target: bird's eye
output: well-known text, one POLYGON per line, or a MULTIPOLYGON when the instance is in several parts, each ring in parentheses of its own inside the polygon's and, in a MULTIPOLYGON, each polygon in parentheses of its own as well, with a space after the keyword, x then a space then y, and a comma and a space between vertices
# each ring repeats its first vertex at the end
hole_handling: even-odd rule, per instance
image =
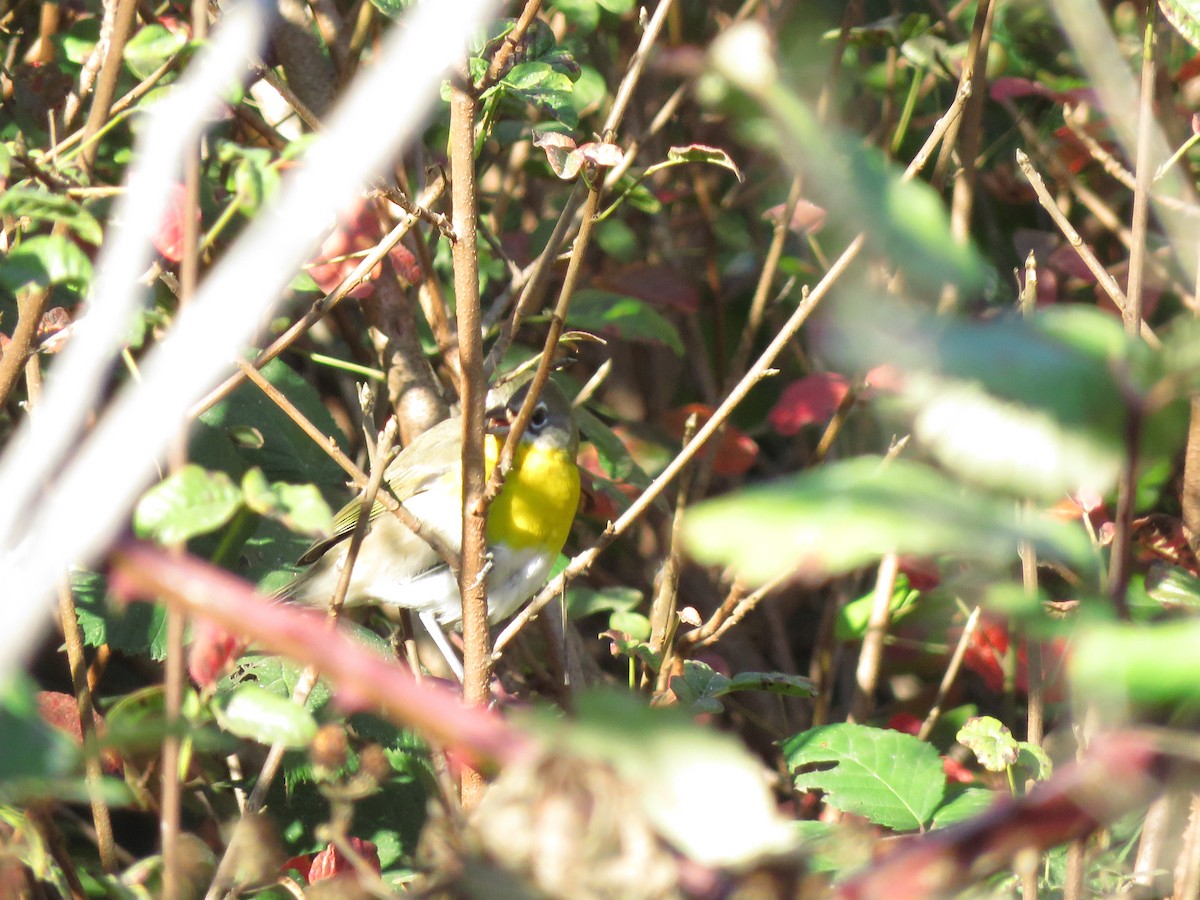
POLYGON ((530 421, 530 427, 536 431, 539 431, 546 426, 549 418, 549 414, 545 404, 539 403, 535 408, 530 421))

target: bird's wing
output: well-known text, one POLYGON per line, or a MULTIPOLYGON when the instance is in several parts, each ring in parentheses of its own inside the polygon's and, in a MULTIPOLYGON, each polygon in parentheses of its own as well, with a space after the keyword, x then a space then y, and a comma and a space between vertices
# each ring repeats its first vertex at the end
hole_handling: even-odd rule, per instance
MULTIPOLYGON (((446 474, 447 467, 456 468, 459 453, 461 421, 452 417, 424 432, 401 451, 385 473, 385 486, 401 504, 407 504, 426 492, 446 474)), ((312 544, 298 560, 299 565, 310 565, 339 543, 349 538, 353 532, 361 510, 361 498, 356 497, 343 507, 335 517, 331 535, 312 544)), ((399 523, 377 500, 370 511, 369 521, 372 525, 385 514, 395 523, 397 533, 390 536, 394 542, 410 536, 415 545, 430 551, 427 543, 399 523)), ((451 474, 456 490, 459 481, 451 474)), ((397 553, 405 549, 397 546, 397 553)))

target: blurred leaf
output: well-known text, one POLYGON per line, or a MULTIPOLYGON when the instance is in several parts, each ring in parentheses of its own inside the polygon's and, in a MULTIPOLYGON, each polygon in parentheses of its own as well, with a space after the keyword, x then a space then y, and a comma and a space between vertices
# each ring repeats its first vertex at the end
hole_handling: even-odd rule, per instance
POLYGON ((8 783, 20 779, 50 779, 62 777, 78 770, 81 762, 79 749, 66 735, 47 724, 39 716, 34 684, 22 675, 8 678, 0 688, 0 733, 5 736, 0 742, 0 801, 7 801, 10 793, 16 786, 8 783))
POLYGON ((218 721, 223 728, 238 736, 248 738, 267 745, 278 743, 290 748, 304 748, 310 744, 317 731, 317 724, 311 713, 301 704, 294 703, 288 698, 281 698, 269 690, 253 684, 243 684, 222 699, 214 708, 218 721))
POLYGON ((256 513, 278 520, 292 530, 315 537, 327 535, 332 529, 333 513, 315 485, 293 485, 280 482, 269 484, 260 469, 253 467, 244 474, 242 481, 242 490, 247 506, 256 513))
POLYGON ((990 716, 980 716, 971 719, 958 731, 957 741, 972 751, 981 765, 990 772, 1002 772, 1016 763, 1019 754, 1017 741, 1013 737, 1011 731, 998 720, 990 716))
POLYGON ((719 73, 763 105, 781 134, 779 144, 788 163, 798 172, 807 173, 806 188, 823 207, 837 211, 856 227, 862 227, 895 266, 904 271, 911 283, 926 290, 936 290, 948 281, 967 291, 980 291, 986 281, 984 263, 973 246, 959 243, 950 232, 949 219, 941 196, 927 183, 901 179, 902 172, 875 148, 865 146, 857 136, 835 132, 817 118, 804 100, 780 79, 765 30, 759 23, 743 23, 725 30, 713 45, 711 57, 719 73))
POLYGON ((580 585, 576 582, 571 582, 567 590, 567 616, 572 619, 583 618, 600 612, 629 611, 635 609, 642 604, 644 598, 642 592, 634 588, 617 585, 596 589, 580 585))
POLYGON ((1152 568, 1146 580, 1146 586, 1149 596, 1159 604, 1170 607, 1182 607, 1190 609, 1200 609, 1200 578, 1177 566, 1164 567, 1160 566, 1152 568))
POLYGON ((123 54, 126 65, 140 79, 145 79, 188 42, 184 34, 171 31, 162 25, 153 23, 140 26, 129 39, 125 46, 123 54))
MULTIPOLYGON (((862 596, 847 603, 838 611, 835 622, 835 637, 840 641, 860 641, 867 629, 874 602, 874 588, 862 596)), ((910 587, 908 579, 905 575, 899 574, 896 579, 894 591, 889 605, 892 621, 897 620, 910 611, 921 592, 910 587)))
POLYGON ((405 10, 412 5, 413 0, 370 0, 373 6, 387 17, 393 20, 398 20, 402 18, 405 10))
POLYGON ((839 724, 814 728, 790 738, 782 744, 788 768, 795 770, 812 765, 833 766, 796 774, 794 783, 797 790, 819 789, 826 793, 826 802, 843 811, 862 816, 877 824, 899 831, 917 830, 926 826, 945 795, 946 785, 941 762, 935 749, 929 744, 901 732, 851 724, 839 724))
MULTIPOLYGON (((1121 399, 1147 391, 1157 375, 1145 347, 1127 339, 1118 321, 1095 310, 1076 307, 1048 310, 1030 320, 1007 318, 978 322, 902 312, 893 304, 868 308, 849 304, 830 335, 826 350, 846 368, 866 368, 883 362, 900 370, 899 404, 912 414, 914 432, 945 467, 981 484, 1049 500, 1059 499, 1063 493, 1105 492, 1113 487, 1124 457, 1128 412, 1121 399)), ((1147 465, 1177 448, 1183 422, 1178 408, 1165 408, 1145 419, 1143 449, 1147 465)))
POLYGON ((651 627, 649 619, 643 614, 630 610, 615 610, 610 617, 610 628, 626 635, 634 641, 647 641, 651 633, 651 627))
POLYGON ((1043 555, 1085 565, 1091 556, 1090 544, 1080 528, 1040 518, 1021 519, 1011 503, 966 491, 929 467, 898 458, 885 465, 872 456, 827 465, 766 485, 698 504, 684 515, 684 545, 703 564, 731 565, 738 577, 756 585, 792 573, 810 580, 819 580, 863 566, 890 552, 928 556, 945 554, 1000 563, 1015 561, 1015 548, 1022 539, 1031 540, 1043 555))
POLYGON ((1068 664, 1071 681, 1081 698, 1160 706, 1200 699, 1200 633, 1200 621, 1095 625, 1083 631, 1078 637, 1068 664))
POLYGON ((562 748, 583 758, 609 763, 629 784, 658 831, 684 855, 704 866, 738 866, 795 846, 795 832, 780 815, 764 781, 762 765, 729 735, 698 726, 678 709, 649 708, 638 698, 615 692, 581 693, 577 702, 578 721, 568 723, 548 716, 538 719, 538 729, 562 748))
POLYGON ((984 812, 993 804, 998 796, 997 792, 985 788, 972 786, 952 786, 947 790, 948 798, 934 813, 931 825, 933 829, 943 828, 971 818, 984 812))
POLYGON ((590 32, 595 30, 599 23, 601 9, 598 0, 552 0, 551 6, 561 12, 566 20, 583 32, 590 32))
POLYGON ((83 251, 71 240, 64 235, 52 234, 31 237, 24 240, 0 259, 0 287, 14 293, 29 285, 48 287, 55 284, 65 284, 79 289, 90 283, 92 275, 91 262, 83 251))
POLYGON ((197 536, 215 531, 231 519, 242 503, 242 492, 224 472, 210 472, 197 464, 188 464, 145 493, 134 510, 134 528, 139 537, 152 538, 164 544, 181 543, 197 536))
POLYGON ((102 239, 102 229, 94 215, 70 198, 53 194, 46 190, 36 188, 12 187, 0 194, 0 214, 17 218, 27 218, 33 223, 62 223, 74 231, 79 238, 90 244, 99 245, 102 239))
POLYGON ((1200 49, 1200 4, 1193 0, 1158 0, 1159 7, 1165 17, 1193 48, 1200 49))
POLYGON ((683 343, 675 327, 665 318, 644 301, 631 297, 594 289, 582 289, 575 293, 566 321, 570 327, 594 332, 604 337, 611 336, 630 341, 645 341, 664 345, 681 357, 684 352, 683 343))

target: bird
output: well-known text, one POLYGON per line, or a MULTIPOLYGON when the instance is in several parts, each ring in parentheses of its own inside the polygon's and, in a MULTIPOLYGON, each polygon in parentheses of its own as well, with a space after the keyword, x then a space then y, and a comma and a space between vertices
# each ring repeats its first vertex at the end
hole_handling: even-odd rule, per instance
MULTIPOLYGON (((580 476, 576 458, 580 436, 570 402, 556 382, 548 381, 538 398, 501 491, 489 506, 486 531, 489 558, 486 567, 489 623, 494 624, 512 615, 544 584, 567 539, 579 503, 580 476)), ((355 561, 344 603, 345 607, 376 606, 389 613, 408 608, 420 619, 461 682, 463 669, 442 628, 461 626, 462 611, 459 588, 454 571, 428 542, 413 532, 376 501, 370 513, 370 525, 355 561)), ((383 477, 396 499, 455 555, 462 554, 462 420, 454 415, 415 437, 388 466, 383 477)), ((297 561, 308 568, 283 592, 286 597, 311 605, 327 605, 346 563, 349 538, 361 513, 361 499, 355 498, 336 515, 331 535, 314 543, 297 561)), ((492 390, 485 416, 485 475, 489 477, 497 462, 504 440, 528 393, 530 381, 492 390)))

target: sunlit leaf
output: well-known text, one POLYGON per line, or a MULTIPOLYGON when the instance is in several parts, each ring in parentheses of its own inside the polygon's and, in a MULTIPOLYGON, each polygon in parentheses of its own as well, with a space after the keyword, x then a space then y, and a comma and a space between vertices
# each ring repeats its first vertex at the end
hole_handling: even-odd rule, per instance
POLYGON ((931 468, 905 460, 895 460, 885 465, 876 457, 863 457, 822 467, 766 485, 698 504, 684 515, 684 545, 701 563, 730 565, 738 577, 756 585, 789 574, 817 581, 867 564, 890 552, 928 556, 944 554, 999 563, 1015 561, 1015 548, 1022 539, 1029 539, 1047 556, 1083 563, 1091 556, 1088 540, 1079 528, 1035 517, 1021 519, 1012 503, 965 490, 931 468))
POLYGON ((969 720, 959 731, 956 737, 959 743, 971 750, 984 768, 993 772, 1002 772, 1016 763, 1019 754, 1018 743, 1012 735, 1011 731, 998 720, 990 716, 980 716, 969 720))
POLYGON ((225 472, 210 472, 197 464, 188 464, 145 493, 134 511, 134 528, 139 536, 153 538, 163 543, 182 543, 194 537, 214 531, 229 521, 242 503, 242 493, 225 472))
POLYGON ((291 529, 314 537, 326 535, 331 531, 333 516, 331 509, 315 486, 311 484, 296 485, 280 482, 268 483, 260 468, 253 467, 244 474, 242 481, 242 490, 247 506, 255 512, 278 520, 291 529))
POLYGON ((244 684, 228 695, 215 708, 219 723, 230 732, 268 745, 278 743, 290 748, 304 748, 311 742, 317 731, 317 725, 311 713, 303 706, 256 685, 244 684))
POLYGON ((797 790, 817 789, 826 792, 826 802, 843 811, 863 816, 875 823, 895 830, 910 831, 926 827, 945 795, 946 784, 940 759, 933 746, 901 732, 851 724, 838 724, 815 728, 788 739, 782 746, 787 764, 793 772, 814 765, 832 767, 796 773, 794 783, 797 790))

